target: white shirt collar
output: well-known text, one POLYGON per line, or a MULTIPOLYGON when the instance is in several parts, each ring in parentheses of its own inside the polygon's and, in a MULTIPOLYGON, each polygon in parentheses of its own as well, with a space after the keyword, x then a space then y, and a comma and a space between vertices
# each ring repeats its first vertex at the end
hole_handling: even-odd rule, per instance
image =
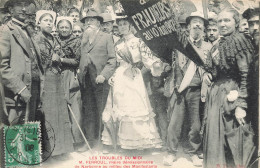
POLYGON ((213 42, 212 43, 213 46, 217 44, 219 42, 220 38, 220 36, 218 39, 213 42))
POLYGON ((200 39, 194 40, 190 35, 190 39, 193 44, 195 42, 196 43, 200 41, 202 39, 198 38, 200 39))

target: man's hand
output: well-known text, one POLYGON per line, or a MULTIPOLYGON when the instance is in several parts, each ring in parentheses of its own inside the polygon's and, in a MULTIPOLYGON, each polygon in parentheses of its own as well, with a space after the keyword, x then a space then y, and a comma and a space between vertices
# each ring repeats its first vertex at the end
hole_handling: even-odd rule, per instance
POLYGON ((172 68, 169 64, 164 67, 164 72, 168 72, 171 71, 172 68))
POLYGON ((58 54, 54 53, 52 56, 52 61, 56 63, 60 63, 61 61, 61 60, 58 54))
POLYGON ((152 76, 156 77, 161 76, 162 72, 164 72, 164 71, 163 67, 164 69, 163 64, 161 61, 157 61, 153 63, 151 71, 152 76))
POLYGON ((212 80, 212 75, 211 74, 206 72, 206 73, 203 74, 203 82, 204 80, 206 84, 209 85, 211 84, 212 80))
POLYGON ((17 95, 14 97, 15 101, 18 101, 19 98, 22 102, 26 103, 29 102, 30 98, 31 98, 31 94, 28 89, 23 90, 19 95, 17 95))
POLYGON ((108 84, 113 87, 114 85, 114 77, 112 77, 108 80, 108 84))
POLYGON ((106 78, 101 75, 98 75, 96 79, 96 84, 103 83, 104 83, 105 79, 106 78))

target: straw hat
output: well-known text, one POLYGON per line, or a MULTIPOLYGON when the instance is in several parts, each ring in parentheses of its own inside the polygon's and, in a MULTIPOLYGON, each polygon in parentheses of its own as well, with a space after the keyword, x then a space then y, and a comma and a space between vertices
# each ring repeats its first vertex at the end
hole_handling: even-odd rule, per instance
POLYGON ((192 18, 197 17, 201 18, 204 22, 205 26, 206 24, 207 26, 208 22, 204 17, 203 13, 198 11, 194 12, 193 11, 190 15, 190 16, 187 17, 186 20, 186 22, 187 26, 190 22, 192 18))

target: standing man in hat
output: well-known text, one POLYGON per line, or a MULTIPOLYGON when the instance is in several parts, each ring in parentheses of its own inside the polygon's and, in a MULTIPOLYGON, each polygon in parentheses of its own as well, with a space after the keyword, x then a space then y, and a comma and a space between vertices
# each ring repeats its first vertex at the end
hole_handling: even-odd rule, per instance
POLYGON ((36 7, 34 0, 22 0, 18 1, 14 0, 10 0, 6 2, 5 6, 9 11, 12 17, 11 21, 1 27, 0 36, 0 49, 2 56, 1 68, 3 85, 4 85, 5 99, 9 124, 20 124, 24 122, 24 120, 29 120, 33 121, 35 117, 35 113, 39 103, 40 83, 41 66, 39 62, 39 58, 37 54, 34 46, 34 42, 31 37, 30 28, 25 23, 31 22, 30 16, 34 16, 36 7))
POLYGON ((100 15, 103 19, 103 21, 101 25, 102 25, 102 31, 111 35, 112 35, 114 43, 116 43, 120 38, 114 35, 113 34, 113 30, 114 20, 112 18, 111 14, 107 13, 103 13, 100 15))
POLYGON ((7 8, 4 7, 0 7, 0 26, 4 24, 10 19, 10 15, 7 8))
POLYGON ((95 141, 97 137, 99 140, 102 127, 101 120, 102 113, 106 102, 109 90, 109 86, 107 82, 114 72, 116 65, 116 60, 113 41, 112 36, 108 34, 101 31, 101 25, 103 18, 94 10, 90 9, 85 16, 81 20, 85 25, 86 29, 83 35, 81 47, 81 56, 79 68, 79 78, 81 86, 83 105, 83 110, 87 116, 85 121, 87 130, 86 129, 86 134, 91 146, 93 146, 95 141))
MULTIPOLYGON (((173 95, 176 99, 171 99, 171 101, 175 101, 172 111, 169 111, 171 114, 170 120, 168 128, 167 140, 168 154, 164 159, 164 165, 172 165, 172 162, 177 160, 176 155, 178 148, 179 141, 181 134, 186 141, 183 145, 184 151, 189 154, 194 166, 202 166, 202 161, 198 157, 198 150, 202 142, 200 134, 200 128, 201 126, 199 110, 200 105, 202 80, 203 75, 204 71, 201 67, 199 67, 185 55, 178 51, 176 51, 175 56, 175 65, 173 70, 175 74, 174 85, 175 87, 173 95), (181 130, 184 124, 188 130, 181 130)), ((201 59, 204 63, 211 48, 211 44, 203 41, 204 27, 206 24, 207 20, 205 20, 203 14, 197 11, 198 12, 192 12, 190 16, 186 18, 187 29, 189 30, 189 38, 190 42, 199 55, 201 59)))

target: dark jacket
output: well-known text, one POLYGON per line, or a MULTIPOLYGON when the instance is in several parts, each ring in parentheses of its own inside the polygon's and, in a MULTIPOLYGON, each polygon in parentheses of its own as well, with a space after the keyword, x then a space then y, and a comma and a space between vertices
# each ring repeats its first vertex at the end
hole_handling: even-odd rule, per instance
MULTIPOLYGON (((14 98, 16 94, 20 91, 26 86, 29 91, 31 90, 32 76, 31 65, 32 63, 31 58, 35 58, 39 65, 39 58, 38 58, 35 50, 33 45, 29 41, 29 39, 23 38, 21 30, 12 22, 14 21, 10 21, 5 25, 0 28, 0 49, 2 56, 1 68, 2 76, 2 80, 4 87, 6 106, 14 106, 15 104, 14 98)), ((32 40, 33 44, 35 42, 32 40)))
POLYGON ((83 34, 83 41, 81 45, 81 56, 79 68, 80 68, 80 75, 83 76, 86 74, 83 72, 89 71, 89 73, 92 79, 90 80, 95 80, 95 78, 99 75, 105 76, 106 80, 107 80, 111 77, 115 70, 116 64, 116 60, 113 41, 112 36, 108 34, 101 31, 99 31, 96 36, 92 44, 89 43, 87 35, 83 34), (87 68, 91 65, 94 65, 94 68, 87 68))

